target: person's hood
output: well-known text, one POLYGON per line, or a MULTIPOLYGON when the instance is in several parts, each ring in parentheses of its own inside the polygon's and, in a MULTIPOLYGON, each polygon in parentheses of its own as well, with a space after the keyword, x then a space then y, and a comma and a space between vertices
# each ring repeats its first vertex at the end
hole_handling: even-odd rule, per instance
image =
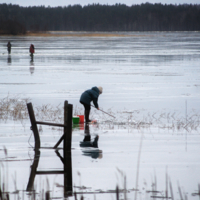
POLYGON ((96 86, 91 88, 93 89, 92 90, 98 93, 98 95, 100 91, 99 90, 96 86))

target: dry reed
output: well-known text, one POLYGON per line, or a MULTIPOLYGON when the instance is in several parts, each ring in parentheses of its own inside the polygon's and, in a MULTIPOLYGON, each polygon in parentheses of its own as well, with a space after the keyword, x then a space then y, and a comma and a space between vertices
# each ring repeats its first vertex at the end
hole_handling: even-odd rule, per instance
MULTIPOLYGON (((101 129, 125 129, 129 131, 136 129, 138 130, 142 129, 146 129, 155 128, 164 129, 174 131, 185 131, 189 132, 194 131, 199 131, 200 125, 200 115, 197 111, 193 110, 191 113, 184 116, 179 113, 173 112, 160 112, 146 113, 142 111, 138 110, 132 111, 121 111, 113 112, 110 108, 106 112, 117 117, 115 119, 104 113, 95 109, 91 109, 91 118, 97 118, 101 129)), ((9 94, 8 96, 0 100, 0 122, 5 122, 8 120, 21 121, 22 125, 25 120, 29 119, 26 103, 30 102, 30 98, 21 98, 17 95, 12 98, 9 94)), ((40 106, 34 105, 33 104, 35 113, 36 119, 42 121, 49 121, 57 123, 62 123, 64 119, 63 120, 63 115, 64 109, 62 105, 54 106, 48 104, 44 104, 40 106)), ((84 112, 82 107, 80 108, 74 105, 73 115, 83 115, 84 112)))

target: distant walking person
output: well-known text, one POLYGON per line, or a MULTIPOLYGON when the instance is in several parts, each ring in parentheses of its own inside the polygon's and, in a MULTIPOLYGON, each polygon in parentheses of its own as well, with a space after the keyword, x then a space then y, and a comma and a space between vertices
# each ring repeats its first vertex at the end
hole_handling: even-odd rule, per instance
POLYGON ((29 53, 30 51, 31 60, 33 60, 33 55, 35 52, 35 48, 33 44, 31 44, 30 46, 29 53))
POLYGON ((7 44, 7 48, 9 55, 11 52, 11 46, 12 46, 10 42, 8 42, 7 44))
POLYGON ((90 104, 92 100, 94 105, 99 111, 98 100, 98 98, 100 94, 102 94, 103 89, 100 85, 99 87, 92 87, 92 89, 87 90, 84 92, 82 94, 80 98, 80 103, 83 104, 83 105, 85 109, 84 116, 85 114, 85 119, 86 123, 91 122, 90 118, 89 120, 90 108, 91 110, 90 104))

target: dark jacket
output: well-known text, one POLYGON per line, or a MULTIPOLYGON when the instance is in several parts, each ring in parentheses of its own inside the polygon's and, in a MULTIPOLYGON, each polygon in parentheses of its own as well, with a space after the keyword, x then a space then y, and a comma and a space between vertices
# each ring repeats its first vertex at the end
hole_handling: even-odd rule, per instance
POLYGON ((9 49, 11 49, 11 45, 12 46, 10 42, 8 42, 7 47, 9 49))
POLYGON ((92 89, 87 90, 83 93, 82 94, 80 98, 80 102, 84 103, 85 104, 90 105, 91 101, 93 101, 95 107, 98 108, 98 102, 97 104, 99 95, 99 89, 97 87, 93 87, 92 89))

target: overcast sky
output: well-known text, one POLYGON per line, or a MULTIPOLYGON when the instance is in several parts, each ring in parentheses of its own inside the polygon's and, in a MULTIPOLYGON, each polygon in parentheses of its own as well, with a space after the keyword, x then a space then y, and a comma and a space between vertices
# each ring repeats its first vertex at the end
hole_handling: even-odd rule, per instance
POLYGON ((86 5, 95 3, 112 5, 118 3, 125 4, 129 6, 136 4, 146 3, 147 2, 152 3, 173 4, 200 4, 200 0, 143 0, 145 1, 141 0, 30 0, 0 0, 0 3, 3 3, 10 4, 8 3, 15 4, 22 6, 39 6, 41 5, 54 7, 59 6, 66 6, 70 5, 79 4, 83 6, 86 5))

